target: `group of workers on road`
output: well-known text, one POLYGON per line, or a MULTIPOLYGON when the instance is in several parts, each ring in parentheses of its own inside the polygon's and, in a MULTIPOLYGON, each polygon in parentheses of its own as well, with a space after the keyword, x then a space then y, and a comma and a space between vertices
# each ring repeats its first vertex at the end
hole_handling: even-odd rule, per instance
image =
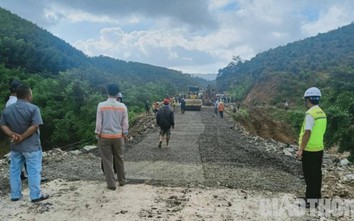
MULTIPOLYGON (((28 175, 28 184, 30 192, 29 197, 32 202, 36 202, 48 199, 49 195, 42 193, 40 185, 41 180, 42 160, 42 151, 39 128, 43 123, 40 110, 36 105, 32 104, 33 95, 30 87, 22 84, 12 84, 10 88, 11 95, 5 108, 2 113, 0 123, 1 129, 9 138, 11 142, 10 145, 11 152, 10 157, 10 187, 11 189, 10 198, 13 202, 22 199, 21 172, 25 163, 28 175)), ((122 96, 117 84, 109 84, 107 87, 107 100, 99 103, 97 107, 95 132, 98 142, 98 146, 101 154, 102 164, 108 189, 112 190, 116 190, 116 183, 114 175, 115 170, 117 174, 117 179, 119 186, 124 186, 126 182, 124 167, 124 144, 128 139, 128 132, 129 126, 127 106, 122 101, 122 96)), ((300 133, 299 138, 299 148, 296 154, 298 158, 302 159, 302 165, 306 186, 305 200, 308 208, 311 200, 317 200, 321 198, 322 173, 321 168, 322 164, 324 144, 323 140, 327 124, 326 114, 319 106, 319 102, 322 95, 319 89, 314 86, 305 91, 304 98, 305 104, 307 109, 300 133)), ((156 122, 160 129, 158 147, 161 148, 164 140, 166 141, 166 146, 169 147, 170 141, 171 131, 175 126, 173 107, 169 98, 164 98, 162 108, 156 101, 153 105, 156 116, 156 122)), ((221 100, 214 103, 214 111, 223 119, 224 104, 221 100)), ((181 113, 184 113, 183 104, 181 100, 181 113)), ((318 202, 316 201, 315 206, 318 206, 318 202)))

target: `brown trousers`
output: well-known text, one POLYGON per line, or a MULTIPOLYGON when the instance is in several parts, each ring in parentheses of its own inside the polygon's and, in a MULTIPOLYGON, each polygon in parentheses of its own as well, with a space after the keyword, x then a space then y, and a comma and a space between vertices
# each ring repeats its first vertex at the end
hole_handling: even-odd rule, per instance
POLYGON ((113 157, 114 155, 115 165, 117 173, 118 182, 120 183, 124 183, 125 181, 124 162, 124 139, 122 138, 116 138, 112 139, 104 138, 99 138, 98 143, 101 155, 104 171, 105 177, 107 184, 108 187, 116 187, 116 184, 114 179, 113 162, 113 157))

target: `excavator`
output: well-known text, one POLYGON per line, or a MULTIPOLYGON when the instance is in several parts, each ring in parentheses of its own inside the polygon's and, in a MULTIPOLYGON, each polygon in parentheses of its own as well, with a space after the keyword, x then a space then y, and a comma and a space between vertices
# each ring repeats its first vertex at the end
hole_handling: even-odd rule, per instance
POLYGON ((189 89, 188 94, 186 99, 185 97, 186 107, 185 105, 185 110, 195 110, 200 111, 202 106, 202 93, 200 93, 199 87, 194 86, 190 86, 189 89))

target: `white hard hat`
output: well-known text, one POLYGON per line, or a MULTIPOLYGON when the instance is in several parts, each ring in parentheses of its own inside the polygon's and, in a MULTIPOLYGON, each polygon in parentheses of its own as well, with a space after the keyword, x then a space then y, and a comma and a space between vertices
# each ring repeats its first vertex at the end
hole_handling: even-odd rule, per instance
POLYGON ((122 94, 120 93, 118 93, 118 97, 122 98, 122 94))
POLYGON ((314 87, 310 87, 312 88, 307 89, 304 94, 304 97, 321 97, 321 92, 318 88, 314 87))

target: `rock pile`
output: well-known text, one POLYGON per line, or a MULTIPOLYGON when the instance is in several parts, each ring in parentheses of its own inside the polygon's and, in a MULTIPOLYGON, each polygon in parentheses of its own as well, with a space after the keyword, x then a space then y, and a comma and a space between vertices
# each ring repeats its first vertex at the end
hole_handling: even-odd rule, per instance
MULTIPOLYGON (((322 187, 323 197, 328 198, 333 198, 337 197, 344 198, 354 198, 354 166, 348 159, 349 153, 338 153, 336 146, 330 149, 325 151, 323 159, 323 167, 322 171, 323 175, 323 185, 322 187)), ((296 160, 296 152, 298 149, 297 145, 283 143, 276 141, 272 139, 265 139, 261 137, 252 135, 247 133, 237 121, 234 125, 230 126, 230 129, 234 129, 241 133, 245 133, 248 137, 248 142, 256 145, 268 152, 272 152, 285 155, 294 160, 296 160)))
POLYGON ((129 132, 128 138, 129 136, 129 140, 133 140, 140 135, 144 135, 147 132, 152 129, 153 129, 157 128, 155 115, 151 113, 152 114, 142 114, 136 117, 135 119, 131 120, 129 132))

